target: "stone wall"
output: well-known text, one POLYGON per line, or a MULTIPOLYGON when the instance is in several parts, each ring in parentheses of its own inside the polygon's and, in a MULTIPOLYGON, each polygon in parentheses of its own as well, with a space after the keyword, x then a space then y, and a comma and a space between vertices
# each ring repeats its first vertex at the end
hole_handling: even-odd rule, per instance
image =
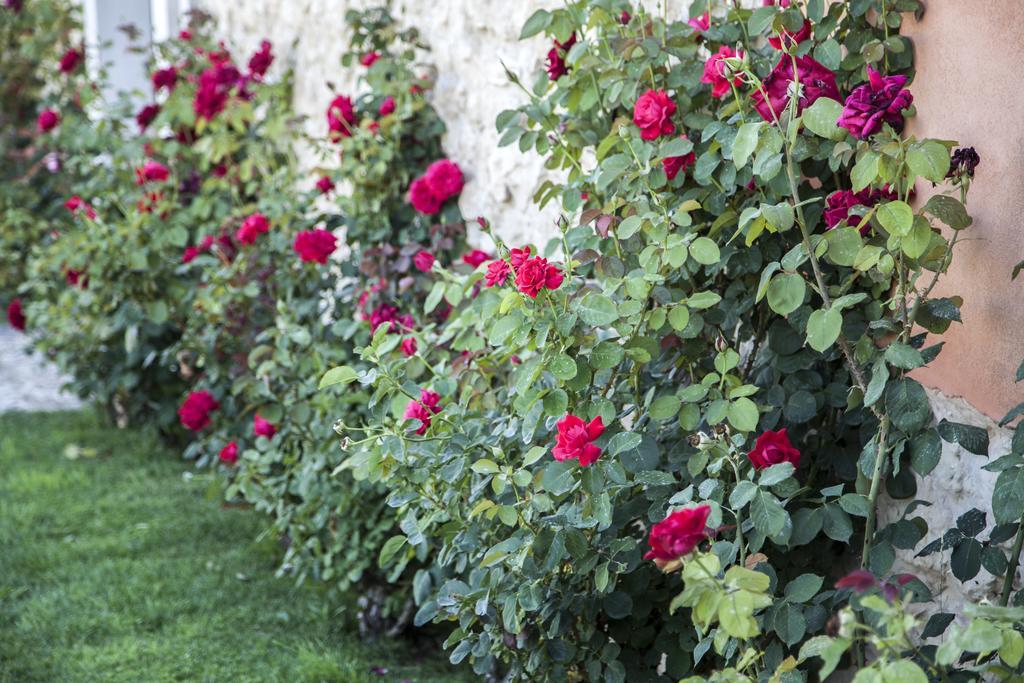
MULTIPOLYGON (((955 139, 977 147, 983 158, 969 205, 977 221, 959 254, 945 290, 965 296, 964 326, 952 329, 946 349, 935 366, 920 374, 923 382, 937 389, 930 393, 937 416, 986 427, 991 434, 993 457, 1006 451, 1009 435, 992 421, 1024 396, 1011 379, 1024 350, 1016 333, 1024 327, 1024 297, 1010 295, 1009 273, 1013 263, 1024 258, 1024 234, 1014 217, 1024 213, 1024 120, 1018 114, 1024 102, 1016 73, 1024 48, 1017 36, 1024 27, 1024 6, 1016 0, 973 0, 970 9, 955 0, 932 0, 921 22, 908 18, 910 36, 915 40, 919 68, 913 87, 919 117, 911 124, 920 134, 955 139)), ((398 0, 395 11, 420 30, 433 49, 428 58, 440 75, 434 101, 450 128, 445 143, 449 155, 467 172, 469 181, 460 201, 465 216, 487 215, 505 239, 543 244, 554 233, 555 207, 540 213, 529 199, 545 175, 540 158, 513 148, 498 149, 494 119, 501 110, 521 103, 523 96, 506 78, 501 64, 528 78, 541 66, 548 47, 541 36, 522 43, 517 38, 521 25, 535 9, 560 5, 556 0, 398 0)), ((296 108, 310 117, 310 132, 325 133, 324 108, 334 92, 353 92, 357 72, 340 68, 340 56, 348 38, 343 21, 346 8, 366 6, 375 0, 204 0, 202 5, 217 17, 231 43, 248 52, 265 36, 273 41, 282 61, 295 67, 297 76, 296 108)), ((988 509, 993 476, 980 469, 987 460, 948 444, 941 465, 922 486, 918 496, 936 504, 919 512, 929 522, 931 539, 954 524, 956 517, 972 507, 988 509)), ((938 555, 924 561, 905 555, 900 562, 925 576, 941 593, 940 601, 948 606, 983 597, 993 581, 985 571, 966 587, 939 572, 938 555)), ((689 6, 688 0, 668 0, 668 16, 681 16, 689 6)), ((890 518, 903 510, 904 502, 886 502, 883 515, 890 518)))

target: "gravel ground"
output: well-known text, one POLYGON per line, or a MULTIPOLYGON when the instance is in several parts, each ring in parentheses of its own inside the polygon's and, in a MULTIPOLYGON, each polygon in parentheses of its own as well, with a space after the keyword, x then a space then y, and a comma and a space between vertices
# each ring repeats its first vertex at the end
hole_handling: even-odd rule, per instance
POLYGON ((27 337, 7 325, 0 325, 0 413, 16 410, 31 411, 52 411, 74 409, 82 405, 77 397, 61 390, 64 380, 54 365, 44 362, 39 355, 28 353, 27 337))

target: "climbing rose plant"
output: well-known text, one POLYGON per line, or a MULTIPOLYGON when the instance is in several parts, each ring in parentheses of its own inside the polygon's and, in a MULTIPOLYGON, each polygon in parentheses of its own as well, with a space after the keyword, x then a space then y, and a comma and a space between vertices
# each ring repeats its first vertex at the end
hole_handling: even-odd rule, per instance
MULTIPOLYGON (((896 551, 914 549, 928 532, 914 499, 918 480, 938 467, 942 440, 964 442, 977 428, 945 421, 936 426, 924 387, 908 374, 938 356, 943 331, 960 322, 961 298, 932 294, 971 220, 965 208, 969 180, 950 161, 965 156, 951 142, 906 136, 905 121, 913 115, 910 42, 898 34, 903 14, 921 9, 915 0, 773 3, 753 9, 701 0, 673 22, 617 0, 578 0, 559 10, 537 10, 523 29, 524 39, 543 32, 552 40, 546 67, 528 84, 509 72, 527 102, 497 117, 503 143, 536 151, 563 180, 542 182, 535 199, 560 203, 563 217, 544 245, 505 244, 482 218, 495 255, 468 275, 430 263, 435 282, 424 311, 453 307, 440 323, 419 331, 413 360, 379 331, 361 353, 370 371, 336 370, 371 393, 372 419, 344 427, 347 469, 387 487, 402 524, 380 553, 383 567, 431 552, 435 562, 414 577, 418 622, 451 622, 451 660, 470 659, 479 674, 499 671, 529 679, 645 680, 657 675, 749 681, 766 674, 797 681, 839 661, 863 662, 869 641, 852 637, 825 653, 823 637, 837 612, 877 629, 881 604, 929 603, 930 587, 913 575, 892 575, 896 551), (883 489, 897 505, 894 522, 880 526, 877 509, 883 489)), ((917 679, 955 665, 929 648, 900 670, 917 679)), ((940 635, 948 621, 929 627, 928 636, 940 635)))

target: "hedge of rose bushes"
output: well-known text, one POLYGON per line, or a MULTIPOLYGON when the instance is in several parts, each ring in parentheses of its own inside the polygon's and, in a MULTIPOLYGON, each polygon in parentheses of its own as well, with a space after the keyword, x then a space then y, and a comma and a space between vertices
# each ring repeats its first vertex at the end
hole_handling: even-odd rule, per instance
POLYGON ((325 139, 308 139, 290 109, 288 78, 273 80, 274 47, 268 42, 238 61, 195 14, 188 31, 157 49, 152 96, 125 125, 113 112, 101 118, 103 157, 72 139, 48 142, 76 168, 102 160, 106 173, 68 177, 57 227, 34 239, 13 316, 72 377, 76 390, 106 404, 114 420, 155 425, 189 457, 225 473, 228 496, 255 504, 286 543, 281 572, 360 590, 367 626, 399 631, 406 622, 448 624, 452 661, 469 660, 479 674, 531 680, 816 680, 838 667, 859 668, 858 679, 895 680, 1020 676, 1023 651, 1021 591, 1014 592, 1024 500, 1018 493, 1024 438, 999 460, 992 530, 979 510, 966 511, 953 530, 931 530, 915 512, 916 481, 936 469, 943 439, 984 455, 988 437, 980 427, 934 420, 923 387, 907 373, 935 359, 963 301, 932 294, 971 220, 965 206, 978 156, 970 149, 902 133, 913 110, 911 44, 899 34, 903 13, 920 10, 917 0, 770 2, 753 10, 701 0, 672 20, 621 0, 577 0, 530 16, 522 37, 544 33, 552 40, 543 70, 520 85, 524 104, 497 116, 502 142, 541 154, 562 181, 544 180, 535 198, 561 204, 563 218, 544 244, 506 244, 484 217, 487 250, 468 248, 457 200, 467 178, 439 145, 445 127, 430 103, 418 33, 399 29, 386 8, 347 14, 354 38, 342 64, 361 73, 362 95, 337 94, 325 102, 325 139), (950 551, 950 571, 964 582, 986 569, 1007 587, 988 605, 918 621, 904 611, 934 610, 930 586, 893 568, 896 550, 950 551), (880 527, 876 510, 882 489, 905 506, 895 522, 880 527), (312 177, 294 158, 301 145, 321 155, 312 177), (914 193, 932 186, 936 194, 912 207, 914 193))

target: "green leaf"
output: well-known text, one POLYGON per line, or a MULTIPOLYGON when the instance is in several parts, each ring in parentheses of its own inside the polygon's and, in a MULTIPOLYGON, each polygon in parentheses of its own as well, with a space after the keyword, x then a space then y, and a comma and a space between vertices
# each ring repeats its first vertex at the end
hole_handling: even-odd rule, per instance
POLYGON ((736 429, 743 432, 750 432, 756 429, 759 419, 759 412, 756 404, 748 398, 743 397, 735 400, 730 403, 727 414, 729 423, 736 429))
POLYGON ((768 287, 767 294, 768 303, 771 309, 780 315, 786 316, 794 311, 802 305, 806 290, 806 284, 802 276, 798 274, 781 274, 774 277, 768 287))
POLYGON ((883 227, 890 233, 901 237, 909 234, 913 225, 914 214, 910 206, 902 201, 896 200, 887 202, 878 206, 876 216, 883 227))
POLYGON ((699 263, 705 265, 712 265, 718 263, 721 257, 719 247, 714 241, 709 238, 701 236, 694 240, 689 246, 691 256, 699 263))
POLYGON ((775 536, 785 527, 787 516, 782 506, 776 497, 769 492, 759 489, 753 496, 750 507, 751 520, 758 531, 768 537, 775 536))
POLYGON ((862 156, 857 162, 851 172, 851 178, 852 188, 854 192, 858 192, 869 186, 877 179, 878 171, 879 156, 876 152, 870 151, 862 156))
POLYGON ((573 379, 577 374, 578 370, 576 362, 570 357, 564 353, 558 353, 548 362, 548 368, 553 375, 559 379, 567 381, 573 379))
POLYGON ((897 342, 893 342, 886 348, 884 356, 886 362, 895 367, 906 370, 912 370, 922 366, 924 361, 920 351, 908 345, 897 342))
POLYGON ((388 539, 381 548, 378 560, 378 567, 384 567, 407 542, 406 536, 402 535, 395 535, 388 539))
POLYGON ((500 469, 499 465, 492 460, 485 458, 483 458, 476 461, 471 465, 471 469, 475 472, 483 474, 491 474, 498 473, 500 469))
POLYGON ((552 17, 551 13, 541 8, 532 14, 525 23, 521 31, 519 38, 521 40, 531 37, 539 33, 548 27, 552 21, 552 17))
POLYGON ((839 498, 838 503, 843 510, 852 515, 866 518, 869 516, 870 506, 868 500, 864 495, 853 493, 848 493, 839 498))
POLYGON ((739 169, 745 166, 750 156, 757 147, 760 129, 764 124, 764 122, 749 122, 741 125, 734 140, 732 154, 735 167, 739 169))
POLYGON ((1003 524, 1017 522, 1024 514, 1024 467, 1018 467, 1005 470, 999 474, 994 487, 992 497, 993 513, 997 524, 1003 524))
POLYGON ((927 140, 912 146, 907 155, 907 165, 916 175, 936 183, 942 182, 945 178, 950 166, 950 152, 944 145, 932 140, 927 140))
POLYGON ((616 236, 620 239, 627 239, 639 231, 643 221, 639 215, 634 215, 623 219, 615 229, 616 236))
POLYGON ((980 542, 970 537, 955 547, 950 557, 950 567, 954 576, 962 582, 969 581, 977 575, 981 568, 981 555, 983 547, 980 542))
POLYGON ((329 370, 324 374, 319 383, 318 389, 323 389, 329 386, 340 384, 347 384, 357 379, 358 374, 353 368, 346 366, 339 366, 329 370))
POLYGON ((665 420, 675 417, 681 406, 680 399, 673 395, 668 395, 660 397, 653 402, 649 411, 651 419, 660 420, 665 420))
POLYGON ((721 302, 721 297, 718 293, 710 291, 705 291, 692 294, 685 300, 688 307, 700 310, 712 307, 721 302))
POLYGON ((816 575, 808 573, 799 576, 788 583, 785 589, 785 598, 793 602, 805 603, 812 599, 822 587, 824 578, 816 575))
POLYGON ((915 663, 907 659, 902 659, 889 662, 882 667, 882 683, 928 683, 928 677, 922 669, 915 663))
POLYGON ((629 432, 620 432, 612 437, 608 444, 607 449, 608 455, 617 455, 635 449, 640 445, 642 438, 640 434, 629 432))
POLYGON ((577 469, 575 461, 555 461, 551 463, 544 469, 541 480, 541 483, 545 490, 554 495, 561 495, 573 489, 576 484, 576 477, 575 470, 577 469))
POLYGON ((915 437, 910 443, 910 464, 914 471, 923 476, 934 470, 941 457, 942 449, 940 436, 936 430, 930 429, 915 437))
POLYGON ((932 195, 922 209, 955 230, 960 230, 968 227, 972 224, 973 220, 968 214, 964 206, 958 199, 944 195, 932 195))
POLYGON ((824 138, 837 141, 842 140, 846 133, 845 129, 839 127, 837 123, 843 111, 843 105, 836 101, 825 97, 819 97, 811 106, 804 110, 802 117, 805 127, 817 135, 824 138))
POLYGON ((764 487, 769 487, 775 485, 784 481, 793 475, 795 468, 793 464, 789 462, 782 462, 765 468, 761 473, 759 479, 759 486, 764 487))
POLYGON ((939 435, 947 442, 960 444, 965 450, 977 455, 988 455, 989 439, 987 431, 979 427, 953 422, 943 419, 937 427, 939 435))
POLYGON ((579 316, 586 324, 595 327, 601 327, 609 325, 617 320, 619 316, 617 308, 612 300, 601 293, 590 291, 580 300, 576 309, 579 316))
POLYGON ((886 411, 889 415, 894 426, 910 435, 925 426, 932 418, 931 408, 925 390, 917 381, 908 378, 904 378, 890 384, 886 392, 885 401, 886 411))
POLYGON ((684 305, 677 305, 672 308, 668 315, 668 320, 673 329, 677 331, 681 331, 686 328, 690 318, 690 313, 688 308, 684 305))
POLYGON ((933 231, 931 226, 927 219, 920 215, 914 215, 912 226, 910 233, 902 238, 900 245, 904 253, 909 257, 915 259, 924 254, 928 249, 932 242, 933 231))
POLYGON ((842 314, 833 308, 821 309, 812 312, 807 321, 807 342, 815 351, 822 352, 828 349, 839 337, 842 326, 842 314))
POLYGON ((842 266, 853 266, 863 245, 862 239, 858 229, 854 227, 837 227, 824 234, 828 247, 827 256, 834 264, 842 266))

